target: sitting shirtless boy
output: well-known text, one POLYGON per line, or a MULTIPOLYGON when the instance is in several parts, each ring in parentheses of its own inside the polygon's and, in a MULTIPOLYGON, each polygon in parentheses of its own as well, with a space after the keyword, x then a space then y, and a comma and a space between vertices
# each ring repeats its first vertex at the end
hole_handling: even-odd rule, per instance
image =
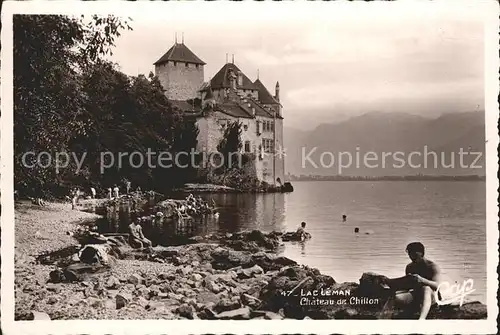
POLYGON ((133 222, 129 225, 129 241, 130 245, 134 248, 139 248, 150 247, 152 246, 152 242, 144 236, 141 225, 140 226, 141 221, 139 220, 138 219, 137 223, 133 222))

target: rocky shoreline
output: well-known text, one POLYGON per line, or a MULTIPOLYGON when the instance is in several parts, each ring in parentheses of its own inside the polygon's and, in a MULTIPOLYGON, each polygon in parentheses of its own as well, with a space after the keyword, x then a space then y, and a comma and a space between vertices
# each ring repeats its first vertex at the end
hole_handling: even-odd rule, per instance
MULTIPOLYGON (((90 275, 82 281, 70 282, 49 282, 50 273, 69 260, 78 246, 74 238, 57 228, 73 226, 76 230, 75 218, 83 215, 78 211, 65 211, 58 206, 45 210, 39 221, 26 219, 33 210, 24 208, 24 214, 16 215, 16 264, 15 269, 16 303, 15 320, 50 319, 235 319, 366 319, 389 318, 380 314, 388 296, 380 287, 377 274, 366 273, 361 276, 359 283, 336 283, 334 278, 321 274, 319 270, 300 265, 290 259, 280 256, 278 251, 283 247, 281 233, 244 232, 233 234, 199 236, 191 239, 189 244, 173 247, 156 247, 143 252, 121 245, 119 255, 111 256, 110 266, 101 272, 90 275), (49 225, 48 219, 54 232, 44 238, 55 241, 22 238, 18 233, 40 229, 38 225, 49 225), (31 225, 29 229, 17 227, 26 224, 31 225), (46 251, 57 251, 51 254, 42 252, 43 247, 46 251), (28 247, 23 245, 29 241, 34 245, 28 247), (337 303, 332 305, 328 301, 337 303)), ((486 306, 478 302, 471 302, 461 306, 444 306, 433 308, 428 318, 451 319, 486 319, 486 306)), ((390 318, 415 318, 399 310, 390 310, 390 318)))

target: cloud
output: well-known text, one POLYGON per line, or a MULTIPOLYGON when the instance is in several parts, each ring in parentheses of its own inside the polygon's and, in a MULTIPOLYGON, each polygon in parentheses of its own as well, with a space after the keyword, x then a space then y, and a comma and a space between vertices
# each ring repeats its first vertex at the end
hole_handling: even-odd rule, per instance
POLYGON ((236 64, 252 79, 256 78, 257 68, 263 81, 272 92, 276 81, 280 81, 282 101, 287 124, 316 124, 332 113, 355 113, 377 109, 382 110, 410 111, 421 114, 430 113, 440 108, 461 111, 482 105, 484 91, 483 76, 484 41, 483 30, 484 11, 477 5, 449 6, 439 3, 416 4, 412 6, 400 3, 385 4, 363 3, 343 5, 311 3, 306 7, 298 3, 287 3, 286 11, 272 4, 246 4, 243 16, 240 7, 227 6, 227 11, 221 12, 207 9, 205 13, 186 13, 179 9, 165 14, 158 13, 153 17, 137 17, 133 23, 134 32, 125 32, 119 39, 112 59, 118 62, 126 73, 134 75, 154 70, 152 65, 173 43, 175 31, 184 33, 186 45, 205 62, 205 80, 210 78, 224 65, 226 53, 235 55, 236 64))

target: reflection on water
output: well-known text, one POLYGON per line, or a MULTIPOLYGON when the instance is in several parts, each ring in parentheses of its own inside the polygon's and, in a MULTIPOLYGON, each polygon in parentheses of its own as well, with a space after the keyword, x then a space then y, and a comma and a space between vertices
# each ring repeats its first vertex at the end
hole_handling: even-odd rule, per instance
MULTIPOLYGON (((210 215, 194 222, 158 222, 153 226, 144 228, 145 234, 157 244, 174 244, 186 237, 214 232, 234 232, 242 230, 259 229, 265 231, 295 231, 302 220, 307 222, 306 230, 311 233, 312 239, 305 242, 286 242, 284 255, 301 263, 320 269, 322 273, 330 275, 337 281, 358 281, 363 272, 372 271, 394 277, 403 276, 406 264, 410 261, 404 250, 409 242, 420 241, 426 246, 426 256, 437 263, 441 270, 441 278, 451 283, 473 278, 476 291, 468 297, 482 301, 486 301, 486 263, 485 182, 386 182, 295 182, 295 192, 288 194, 215 194, 201 196, 209 201, 213 199, 219 207, 220 215, 218 220, 210 215), (354 234, 354 227, 359 227, 361 234, 354 234), (347 222, 342 222, 342 214, 347 214, 347 222), (365 235, 368 230, 372 234, 365 235)), ((123 230, 128 224, 127 214, 121 214, 113 229, 123 230)))
MULTIPOLYGON (((235 232, 243 230, 259 229, 265 231, 280 231, 284 228, 283 224, 285 216, 285 195, 281 193, 275 194, 220 194, 200 195, 204 200, 210 203, 214 202, 218 206, 219 216, 207 215, 194 219, 175 220, 166 218, 159 219, 155 218, 152 225, 147 224, 143 225, 144 234, 156 245, 172 245, 184 243, 189 237, 209 234, 215 232, 235 232)), ((105 214, 108 219, 98 221, 100 232, 127 232, 128 226, 131 222, 135 208, 130 204, 122 203, 113 208, 111 206, 105 214)), ((154 215, 153 202, 146 209, 146 215, 154 215)), ((183 195, 171 195, 172 198, 184 199, 183 195)))

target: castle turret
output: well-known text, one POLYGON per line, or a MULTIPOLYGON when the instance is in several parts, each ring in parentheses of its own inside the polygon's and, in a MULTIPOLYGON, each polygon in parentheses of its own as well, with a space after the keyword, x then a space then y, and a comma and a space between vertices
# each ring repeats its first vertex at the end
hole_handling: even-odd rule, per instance
POLYGON ((184 43, 177 43, 177 40, 172 47, 157 61, 154 63, 155 67, 155 74, 159 79, 165 91, 167 98, 174 100, 186 100, 198 97, 198 91, 203 83, 204 79, 204 66, 206 63, 196 56, 184 43))
POLYGON ((277 82, 275 88, 275 98, 277 102, 280 102, 280 89, 279 82, 277 82))
POLYGON ((207 92, 204 98, 203 103, 203 109, 212 109, 215 105, 215 100, 213 92, 211 87, 209 85, 207 91, 207 92))

